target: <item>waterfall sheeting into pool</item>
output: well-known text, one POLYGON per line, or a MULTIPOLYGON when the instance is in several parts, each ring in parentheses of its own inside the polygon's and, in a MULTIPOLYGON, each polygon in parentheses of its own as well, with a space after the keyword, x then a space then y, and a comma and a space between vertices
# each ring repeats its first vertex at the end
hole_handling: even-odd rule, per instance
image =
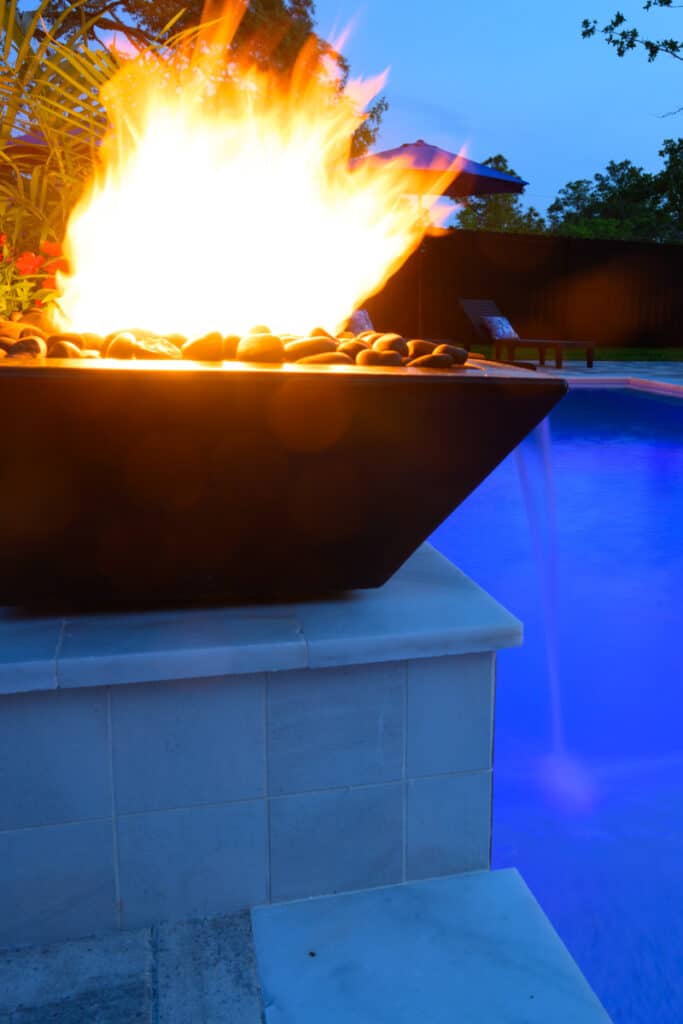
POLYGON ((517 865, 617 1024, 679 1024, 683 1019, 683 432, 683 401, 626 390, 571 391, 541 428, 507 459, 432 536, 433 544, 524 621, 525 646, 499 655, 496 714, 493 867, 517 865))

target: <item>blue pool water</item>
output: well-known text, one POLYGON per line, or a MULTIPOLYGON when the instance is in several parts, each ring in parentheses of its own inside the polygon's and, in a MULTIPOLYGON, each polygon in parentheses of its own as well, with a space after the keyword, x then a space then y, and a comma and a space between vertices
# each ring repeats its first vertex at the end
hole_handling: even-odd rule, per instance
POLYGON ((499 654, 496 711, 493 867, 517 866, 617 1024, 681 1024, 683 1020, 683 401, 630 390, 571 391, 543 425, 435 532, 432 543, 525 623, 524 647, 499 654))

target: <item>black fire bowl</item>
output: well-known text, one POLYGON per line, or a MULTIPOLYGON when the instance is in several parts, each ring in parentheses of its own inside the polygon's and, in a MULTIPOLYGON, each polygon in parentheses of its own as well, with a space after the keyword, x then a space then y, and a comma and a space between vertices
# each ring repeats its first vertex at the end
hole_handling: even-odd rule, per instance
POLYGON ((554 406, 567 389, 563 380, 483 362, 452 371, 317 366, 257 367, 236 363, 210 366, 190 363, 49 360, 0 366, 0 604, 79 609, 292 600, 381 585, 554 406))

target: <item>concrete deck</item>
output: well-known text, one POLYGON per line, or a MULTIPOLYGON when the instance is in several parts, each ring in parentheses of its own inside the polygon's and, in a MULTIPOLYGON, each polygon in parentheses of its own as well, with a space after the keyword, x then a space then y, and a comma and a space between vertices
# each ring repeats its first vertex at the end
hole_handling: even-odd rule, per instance
POLYGON ((163 925, 100 937, 0 952, 0 1024, 262 1024, 261 999, 248 910, 216 919, 163 925))
POLYGON ((279 1024, 449 1024, 460 1020, 473 1024, 609 1024, 609 1018, 517 872, 510 870, 465 874, 264 907, 213 919, 163 925, 92 939, 0 952, 0 1024, 279 1024))
POLYGON ((592 381, 604 384, 608 379, 617 380, 637 380, 658 382, 683 386, 683 362, 643 361, 628 362, 624 361, 602 361, 598 359, 593 368, 588 369, 583 361, 566 361, 564 368, 559 370, 552 366, 547 365, 542 369, 547 373, 581 383, 592 381))

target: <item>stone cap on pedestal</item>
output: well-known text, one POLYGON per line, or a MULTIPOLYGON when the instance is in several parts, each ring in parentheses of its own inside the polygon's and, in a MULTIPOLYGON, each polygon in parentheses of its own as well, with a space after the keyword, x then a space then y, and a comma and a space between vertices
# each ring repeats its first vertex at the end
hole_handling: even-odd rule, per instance
POLYGON ((9 608, 0 613, 0 694, 85 686, 102 686, 304 668, 316 668, 480 652, 520 645, 523 636, 521 623, 431 546, 425 543, 381 589, 351 591, 331 599, 289 604, 88 614, 66 618, 30 616, 9 608))

